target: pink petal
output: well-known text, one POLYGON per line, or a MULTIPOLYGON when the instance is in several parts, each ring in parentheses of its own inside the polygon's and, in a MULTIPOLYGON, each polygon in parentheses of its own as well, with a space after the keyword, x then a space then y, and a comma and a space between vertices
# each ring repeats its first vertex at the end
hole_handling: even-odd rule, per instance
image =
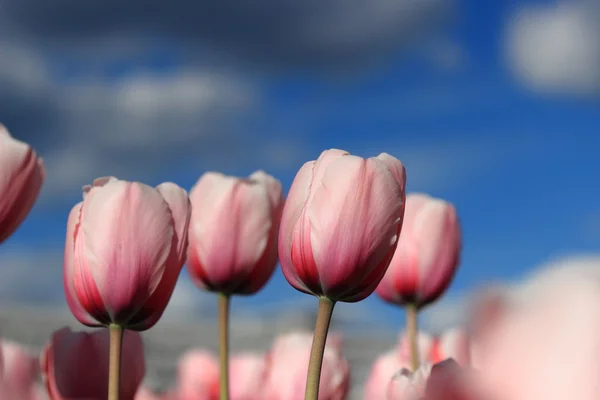
MULTIPOLYGON (((328 166, 321 180, 321 184, 312 190, 314 194, 307 211, 307 217, 310 222, 312 251, 326 292, 343 292, 348 288, 355 287, 380 264, 396 241, 402 216, 403 195, 390 171, 381 163, 352 156, 338 158, 328 166)), ((377 281, 383 277, 384 269, 377 281)))
POLYGON ((171 212, 174 229, 176 244, 175 248, 177 255, 177 259, 183 264, 186 256, 188 240, 187 239, 187 234, 191 216, 191 205, 190 200, 185 190, 173 183, 166 182, 160 185, 156 188, 163 197, 169 206, 171 212))
POLYGON ((92 189, 84 201, 81 219, 87 253, 87 266, 113 320, 125 319, 143 305, 157 288, 164 273, 174 234, 171 213, 168 205, 158 191, 146 185, 121 181, 117 181, 92 189))
POLYGON ((268 243, 273 222, 269 194, 263 185, 259 182, 222 176, 215 176, 210 179, 212 184, 208 189, 204 184, 194 187, 191 234, 191 242, 199 262, 203 267, 207 278, 205 284, 219 290, 233 289, 250 274, 264 252, 268 243), (204 188, 206 189, 201 198, 198 193, 204 188))
POLYGON ((66 241, 64 255, 64 264, 63 279, 65 295, 67 303, 73 315, 83 324, 89 326, 100 326, 87 312, 80 303, 75 286, 75 267, 74 263, 75 241, 76 230, 79 228, 80 214, 83 202, 81 202, 74 206, 69 215, 67 225, 66 241))
MULTIPOLYGON (((293 182, 284 205, 279 233, 278 244, 278 251, 282 272, 289 283, 298 290, 311 293, 299 276, 292 259, 292 245, 294 233, 297 229, 297 225, 309 197, 313 176, 313 172, 315 165, 315 160, 304 164, 297 174, 293 182)), ((312 271, 309 273, 314 275, 317 271, 312 271)))

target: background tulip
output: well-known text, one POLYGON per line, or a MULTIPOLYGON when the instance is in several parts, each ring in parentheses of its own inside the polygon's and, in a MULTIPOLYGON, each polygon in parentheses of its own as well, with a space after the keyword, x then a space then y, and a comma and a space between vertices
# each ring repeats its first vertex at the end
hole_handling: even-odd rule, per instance
POLYGON ((38 157, 35 151, 27 144, 11 137, 6 128, 0 124, 0 243, 5 241, 18 227, 31 210, 38 196, 45 177, 45 171, 42 159, 38 157))
POLYGON ((277 264, 277 238, 283 203, 282 189, 279 181, 262 171, 258 171, 246 178, 236 178, 212 172, 204 174, 190 192, 192 204, 192 215, 189 229, 188 270, 193 281, 203 289, 228 294, 253 294, 262 288, 270 278, 277 264))
MULTIPOLYGON (((397 350, 393 349, 379 356, 373 364, 367 378, 364 389, 364 400, 379 399, 383 399, 385 400, 388 395, 390 381, 400 370, 410 368, 410 360, 399 357, 397 350)), ((396 387, 393 391, 399 391, 396 387)))
POLYGON ((279 254, 283 273, 290 284, 299 291, 328 298, 334 301, 357 302, 370 295, 384 275, 394 251, 402 224, 404 209, 405 169, 400 161, 385 153, 373 158, 365 159, 351 155, 345 151, 333 149, 324 151, 316 161, 307 162, 297 174, 292 184, 284 208, 279 238, 279 254))
POLYGON ((132 330, 145 330, 153 326, 159 319, 168 303, 185 260, 187 247, 187 232, 190 214, 190 203, 185 191, 173 183, 164 183, 154 188, 140 183, 122 181, 111 177, 96 180, 93 186, 84 188, 84 200, 73 208, 68 219, 64 261, 64 285, 67 302, 74 316, 82 323, 89 326, 99 326, 113 324, 132 330))
MULTIPOLYGON (((43 351, 41 363, 44 380, 51 400, 106 399, 108 393, 107 386, 109 371, 109 329, 101 329, 92 333, 82 332, 73 332, 68 328, 64 328, 55 332, 43 351)), ((125 331, 123 338, 120 395, 120 400, 133 400, 145 373, 145 365, 143 344, 139 332, 125 331)))
POLYGON ((457 363, 462 366, 466 366, 469 365, 470 359, 470 348, 469 339, 465 331, 458 328, 454 328, 444 332, 433 340, 428 356, 428 360, 433 363, 438 363, 451 358, 457 363))
POLYGON ((386 274, 377 288, 376 292, 384 301, 399 305, 414 304, 418 309, 434 301, 446 290, 452 279, 458 265, 461 247, 461 235, 457 215, 454 206, 442 200, 433 198, 423 194, 409 194, 406 199, 406 210, 403 226, 398 245, 386 274))
MULTIPOLYGON (((278 337, 275 341, 269 353, 267 368, 267 375, 264 390, 263 400, 301 400, 305 398, 305 388, 307 377, 307 370, 311 350, 312 338, 311 333, 291 333, 278 337)), ((318 400, 345 400, 349 391, 350 377, 349 363, 342 354, 340 347, 341 341, 338 336, 331 343, 327 342, 324 354, 318 400)))
POLYGON ((39 388, 37 387, 36 382, 40 372, 38 359, 29 353, 30 352, 18 344, 7 340, 2 340, 0 343, 0 399, 13 400, 31 400, 40 398, 39 388))
POLYGON ((198 399, 205 400, 217 400, 219 397, 219 364, 217 358, 209 352, 198 350, 193 350, 184 354, 179 360, 177 370, 177 385, 174 393, 171 397, 180 400, 194 400, 198 399))

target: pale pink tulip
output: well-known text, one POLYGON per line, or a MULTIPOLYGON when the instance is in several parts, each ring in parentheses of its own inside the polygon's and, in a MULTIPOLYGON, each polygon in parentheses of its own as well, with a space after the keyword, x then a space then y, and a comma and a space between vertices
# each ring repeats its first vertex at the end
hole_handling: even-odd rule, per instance
POLYGON ((0 243, 4 242, 19 226, 31 210, 38 196, 45 177, 45 170, 42 159, 38 157, 35 151, 27 144, 11 137, 4 125, 0 124, 0 243))
POLYGON ((431 346, 428 358, 431 363, 438 363, 448 359, 452 359, 462 366, 466 366, 469 365, 470 359, 470 349, 469 340, 465 331, 459 328, 455 328, 445 332, 434 339, 431 346))
POLYGON ((364 399, 367 400, 386 399, 388 391, 388 386, 390 381, 397 373, 403 369, 410 369, 410 363, 409 359, 404 359, 400 358, 397 350, 393 349, 378 357, 373 364, 369 373, 364 389, 364 399))
MULTIPOLYGON (((389 378, 385 387, 386 391, 386 396, 380 398, 390 400, 421 400, 424 395, 427 382, 431 373, 432 365, 428 363, 424 363, 413 373, 408 369, 404 368, 394 374, 390 380, 389 378)), ((366 400, 376 400, 375 396, 370 398, 366 400)))
POLYGON ((461 247, 461 236, 459 223, 454 206, 444 201, 432 198, 423 194, 408 194, 406 201, 406 210, 405 219, 397 248, 385 276, 377 288, 376 293, 385 301, 400 305, 413 304, 420 308, 433 302, 440 297, 450 284, 458 265, 461 247))
POLYGON ((10 341, 2 340, 0 343, 0 399, 31 400, 39 398, 39 388, 35 384, 40 372, 38 359, 29 353, 27 350, 16 343, 10 341))
MULTIPOLYGON (((218 399, 220 394, 219 369, 218 361, 215 356, 208 352, 200 350, 194 350, 187 353, 181 358, 178 366, 177 387, 172 396, 178 400, 211 400, 218 399)), ((232 354, 229 363, 229 383, 230 389, 229 396, 230 400, 261 400, 266 373, 266 359, 264 355, 252 353, 232 354)))
POLYGON ((261 396, 266 378, 266 359, 265 355, 252 353, 242 353, 234 355, 230 361, 229 372, 230 370, 230 400, 262 400, 261 396))
POLYGON ((471 321, 477 333, 472 339, 473 365, 479 372, 481 385, 498 399, 507 400, 529 400, 533 399, 556 400, 572 399, 583 400, 597 400, 599 392, 600 356, 600 280, 596 270, 593 274, 581 274, 577 271, 559 270, 551 271, 502 294, 495 294, 488 301, 484 298, 477 301, 477 307, 484 310, 473 314, 482 321, 471 321), (486 313, 485 309, 490 309, 494 312, 486 313))
MULTIPOLYGON (((267 374, 262 400, 300 400, 304 398, 308 367, 313 335, 309 333, 290 333, 277 338, 268 355, 267 374)), ((340 351, 340 339, 330 342, 328 337, 325 349, 320 379, 319 394, 318 400, 343 400, 347 398, 350 382, 350 373, 349 364, 340 351)))
POLYGON ((215 356, 211 353, 200 350, 192 350, 183 355, 178 362, 177 375, 177 385, 174 393, 171 397, 178 400, 219 400, 219 363, 215 356))
POLYGON ((188 227, 190 215, 190 203, 185 191, 173 183, 164 183, 154 188, 140 183, 123 181, 111 177, 95 180, 93 187, 84 187, 84 200, 73 208, 68 219, 64 261, 64 284, 67 302, 74 316, 83 324, 89 326, 101 326, 113 323, 131 330, 147 330, 158 321, 169 301, 186 257, 188 227))
POLYGON ((258 170, 247 178, 236 178, 212 172, 204 174, 199 180, 190 193, 193 208, 189 231, 190 245, 188 251, 188 271, 193 281, 200 287, 207 290, 229 294, 252 294, 260 290, 270 278, 277 264, 277 238, 283 205, 283 198, 281 184, 271 176, 258 170))
POLYGON ((323 152, 317 160, 305 163, 294 179, 284 208, 279 238, 279 255, 283 273, 290 284, 299 291, 318 296, 324 296, 334 301, 357 302, 369 296, 383 277, 396 247, 404 212, 405 190, 405 171, 401 162, 388 154, 383 153, 376 157, 367 159, 351 155, 345 151, 333 149, 323 152))
MULTIPOLYGON (((434 344, 434 338, 430 335, 424 332, 419 331, 417 334, 417 346, 419 354, 419 360, 430 361, 429 359, 431 354, 432 348, 434 344)), ((407 362, 410 367, 411 353, 410 344, 409 339, 407 333, 403 331, 399 336, 398 347, 398 355, 400 359, 407 362)))
MULTIPOLYGON (((43 351, 41 363, 44 381, 51 400, 102 400, 107 399, 109 363, 109 329, 101 329, 92 333, 84 332, 74 332, 66 327, 55 332, 43 351)), ((123 336, 121 367, 120 400, 133 400, 145 373, 145 365, 143 344, 140 333, 126 330, 123 336)))

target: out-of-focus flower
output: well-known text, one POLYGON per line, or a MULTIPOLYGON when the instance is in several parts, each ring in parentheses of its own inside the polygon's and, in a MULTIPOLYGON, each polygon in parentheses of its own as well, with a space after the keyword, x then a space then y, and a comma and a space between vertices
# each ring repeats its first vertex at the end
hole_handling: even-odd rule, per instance
POLYGON ((416 372, 412 373, 407 369, 401 370, 389 381, 387 397, 387 400, 485 400, 481 396, 473 379, 472 371, 462 369, 458 364, 451 359, 449 359, 433 365, 429 363, 422 364, 416 372))
MULTIPOLYGON (((109 345, 110 339, 108 329, 102 329, 92 333, 84 332, 74 332, 66 327, 55 332, 43 351, 41 360, 42 372, 48 394, 51 400, 74 400, 78 399, 95 400, 107 399, 109 366, 109 345)), ((123 336, 120 388, 120 400, 133 400, 145 373, 145 364, 143 344, 140 333, 126 330, 123 336)))
MULTIPOLYGON (((268 355, 267 374, 262 400, 300 400, 304 399, 307 372, 312 344, 312 333, 290 333, 277 338, 268 355)), ((348 394, 350 382, 350 370, 348 361, 344 358, 339 348, 341 341, 338 339, 330 342, 328 337, 325 349, 320 379, 318 400, 345 400, 348 394)))
POLYGON ((97 179, 92 186, 84 188, 84 200, 73 208, 68 219, 64 261, 64 285, 67 302, 73 314, 82 324, 90 326, 101 326, 113 323, 131 330, 147 330, 159 320, 169 301, 186 257, 188 227, 190 215, 190 201, 185 191, 173 183, 164 183, 154 188, 140 183, 123 181, 111 177, 97 179))
POLYGON ((369 373, 364 389, 364 400, 386 399, 388 391, 388 385, 390 381, 395 375, 399 371, 410 368, 410 360, 400 358, 396 349, 393 349, 378 357, 373 364, 369 373))
POLYGON ((252 294, 258 291, 267 283, 277 265, 277 240, 283 204, 282 185, 273 177, 261 171, 257 171, 247 178, 236 178, 212 172, 204 174, 190 192, 192 204, 192 215, 189 230, 188 271, 193 281, 199 286, 207 290, 229 294, 252 294))
POLYGON ((192 350, 184 354, 179 360, 177 370, 177 385, 171 397, 180 400, 194 400, 198 399, 205 400, 219 400, 219 364, 217 359, 212 353, 201 350, 192 350))
POLYGON ((369 296, 383 277, 396 247, 404 212, 405 190, 405 169, 400 161, 385 153, 373 158, 363 159, 341 150, 331 149, 323 152, 317 160, 305 163, 294 179, 284 208, 279 237, 279 255, 283 273, 290 284, 299 291, 318 296, 323 296, 335 301, 357 302, 369 296))
MULTIPOLYGON (((173 398, 179 400, 214 400, 219 399, 220 390, 219 383, 219 363, 215 356, 208 352, 200 350, 194 350, 187 353, 181 358, 178 366, 177 387, 169 399, 173 398)), ((229 399, 234 400, 262 400, 262 396, 266 374, 266 360, 264 355, 252 353, 240 353, 232 355, 229 362, 230 388, 229 399)))
POLYGON ((600 374, 600 360, 597 349, 600 349, 600 279, 575 273, 567 274, 562 271, 550 271, 511 289, 503 294, 495 294, 478 300, 477 308, 484 309, 473 313, 475 320, 471 322, 476 333, 472 338, 473 364, 479 373, 479 383, 496 398, 504 400, 529 400, 533 399, 556 400, 570 399, 585 400, 594 400, 598 398, 598 378, 600 374))
POLYGON ((18 227, 26 217, 32 208, 38 196, 45 177, 45 170, 42 159, 38 157, 35 151, 27 144, 12 137, 4 126, 0 123, 0 243, 4 242, 18 227))
POLYGON ((40 391, 36 384, 37 377, 39 376, 39 362, 37 358, 33 356, 24 348, 18 344, 7 340, 2 340, 0 343, 0 399, 15 400, 31 400, 40 398, 40 391))
POLYGON ((457 362, 460 366, 465 366, 469 365, 470 359, 470 348, 469 339, 465 331, 458 328, 454 328, 443 333, 433 340, 428 356, 429 361, 433 363, 438 363, 450 358, 457 362))
POLYGON ((423 194, 409 194, 406 199, 406 210, 404 222, 398 245, 389 267, 376 292, 384 300, 390 303, 401 305, 412 304, 420 308, 433 302, 440 297, 449 285, 458 265, 461 247, 461 235, 457 215, 454 206, 442 200, 433 198, 423 194))

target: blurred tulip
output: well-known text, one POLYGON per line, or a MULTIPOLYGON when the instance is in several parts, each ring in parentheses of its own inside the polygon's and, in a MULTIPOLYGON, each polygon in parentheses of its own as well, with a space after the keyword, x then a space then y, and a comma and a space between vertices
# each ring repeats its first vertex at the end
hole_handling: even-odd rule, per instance
POLYGON ((364 399, 367 400, 383 399, 385 400, 388 395, 388 386, 391 379, 401 370, 410 368, 410 364, 409 360, 400 358, 396 349, 387 352, 378 357, 373 364, 369 373, 364 389, 364 399))
POLYGON ((13 138, 4 126, 0 123, 0 243, 4 242, 19 226, 31 210, 38 196, 45 177, 45 170, 42 159, 38 157, 35 151, 27 144, 13 138))
POLYGON ((594 400, 598 398, 598 378, 600 374, 600 361, 598 350, 600 346, 600 279, 575 273, 571 275, 562 271, 550 271, 547 276, 539 276, 504 293, 493 293, 491 298, 482 297, 475 306, 485 311, 473 312, 473 317, 481 320, 470 321, 476 333, 472 338, 473 364, 478 371, 481 385, 498 399, 507 400, 529 400, 533 399, 556 400, 572 399, 583 400, 594 400))
MULTIPOLYGON (((432 366, 428 363, 423 363, 414 373, 407 369, 403 369, 395 373, 391 379, 388 379, 386 389, 387 389, 386 400, 422 400, 425 390, 426 384, 431 372, 432 366)), ((442 400, 446 399, 438 399, 442 400)))
POLYGON ((192 204, 192 215, 189 230, 188 271, 193 281, 203 289, 226 294, 252 294, 260 290, 267 282, 273 273, 277 263, 277 238, 283 205, 282 189, 280 183, 271 176, 261 171, 257 171, 245 179, 232 177, 212 172, 204 174, 199 180, 190 193, 192 204))
MULTIPOLYGON (((434 338, 430 335, 424 332, 419 331, 417 334, 417 344, 419 355, 419 360, 431 361, 430 357, 434 343, 434 338)), ((407 369, 410 365, 410 359, 411 359, 409 338, 407 332, 403 331, 399 336, 398 349, 398 355, 400 359, 407 362, 407 369)))
POLYGON ((368 297, 373 291, 385 273, 395 249, 402 224, 404 209, 405 170, 401 162, 388 154, 383 153, 376 157, 367 159, 351 155, 345 151, 333 149, 323 152, 317 160, 305 163, 294 179, 284 208, 279 238, 279 255, 283 273, 290 284, 299 291, 317 296, 324 296, 333 301, 356 302, 368 297))
POLYGON ((138 389, 138 390, 135 395, 134 400, 167 400, 167 397, 159 394, 154 393, 153 391, 143 385, 138 389))
POLYGON ((461 329, 456 328, 447 331, 434 339, 431 346, 428 358, 431 363, 439 363, 448 359, 452 359, 460 365, 465 366, 469 365, 470 359, 470 349, 469 340, 466 333, 461 329))
MULTIPOLYGON (((171 397, 178 400, 214 400, 219 399, 220 390, 219 385, 219 364, 215 356, 208 352, 200 350, 194 350, 185 354, 180 360, 178 366, 177 387, 171 397)), ((232 355, 229 365, 231 379, 229 400, 262 400, 261 394, 263 389, 266 371, 266 361, 264 355, 249 353, 241 353, 232 355)))
POLYGON ((200 350, 192 350, 183 355, 178 362, 177 373, 177 385, 173 395, 170 397, 180 400, 219 400, 219 364, 217 358, 210 353, 200 350))
POLYGON ((433 302, 440 297, 449 285, 458 265, 461 247, 461 234, 458 220, 454 206, 444 201, 432 198, 423 194, 408 194, 406 201, 406 210, 404 222, 398 245, 387 272, 376 290, 377 294, 384 300, 390 303, 401 305, 411 304, 421 308, 433 302))
MULTIPOLYGON (((107 398, 107 387, 109 368, 109 329, 98 330, 92 333, 84 332, 74 332, 67 328, 63 328, 53 334, 51 340, 43 350, 41 362, 43 378, 51 400, 103 400, 107 398)), ((120 400, 133 400, 145 373, 145 365, 143 343, 139 333, 131 331, 124 331, 121 363, 120 400)))
MULTIPOLYGON (((267 374, 262 400, 303 400, 305 396, 305 388, 307 377, 307 371, 312 343, 312 333, 291 333, 277 337, 268 355, 267 374)), ((343 357, 339 347, 341 343, 339 336, 333 335, 336 339, 331 342, 327 341, 324 354, 320 378, 319 400, 346 400, 349 390, 350 380, 349 362, 343 357)))
POLYGON ((169 301, 186 257, 187 243, 187 232, 190 214, 190 203, 185 191, 173 183, 165 183, 153 188, 140 183, 123 181, 111 177, 97 179, 92 187, 84 187, 84 200, 73 208, 68 218, 64 263, 64 284, 67 302, 74 316, 83 324, 88 326, 119 325, 126 329, 143 331, 150 328, 159 320, 169 301))
POLYGON ((13 342, 2 340, 0 343, 0 399, 17 400, 31 400, 40 398, 39 388, 37 387, 36 382, 40 372, 38 359, 30 354, 21 346, 13 342))

